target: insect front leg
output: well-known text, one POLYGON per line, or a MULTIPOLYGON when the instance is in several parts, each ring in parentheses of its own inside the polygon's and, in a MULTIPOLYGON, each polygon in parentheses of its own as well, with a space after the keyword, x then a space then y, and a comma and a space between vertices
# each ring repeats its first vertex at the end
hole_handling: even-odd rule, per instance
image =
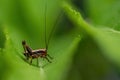
POLYGON ((25 53, 24 54, 26 58, 26 60, 29 60, 29 54, 25 53))
POLYGON ((27 62, 29 59, 29 57, 27 55, 26 58, 27 62))
POLYGON ((33 58, 31 56, 30 65, 32 64, 32 60, 33 58))

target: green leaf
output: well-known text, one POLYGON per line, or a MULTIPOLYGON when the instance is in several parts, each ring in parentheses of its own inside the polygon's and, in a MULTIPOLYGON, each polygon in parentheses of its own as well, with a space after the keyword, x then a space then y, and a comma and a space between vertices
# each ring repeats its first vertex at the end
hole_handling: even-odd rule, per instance
MULTIPOLYGON (((34 0, 36 1, 28 0, 27 1, 21 0, 17 0, 19 1, 13 0, 3 0, 1 1, 0 2, 1 6, 2 6, 0 11, 2 12, 2 19, 3 23, 2 27, 4 27, 4 31, 2 28, 1 31, 2 31, 0 35, 2 37, 1 35, 3 35, 3 37, 0 44, 4 44, 4 46, 1 51, 0 54, 0 66, 0 71, 1 73, 0 80, 58 80, 65 79, 66 77, 73 60, 74 53, 76 50, 81 39, 81 37, 75 37, 77 36, 72 34, 74 34, 74 31, 72 31, 66 34, 65 33, 60 36, 57 35, 57 37, 54 36, 50 43, 48 53, 50 55, 55 58, 52 61, 52 63, 48 63, 46 60, 42 60, 40 57, 39 60, 40 67, 37 67, 36 64, 36 59, 33 60, 33 64, 32 65, 28 64, 31 62, 24 60, 26 59, 24 55, 23 54, 23 50, 24 52, 21 42, 23 41, 21 40, 26 40, 28 45, 33 49, 45 48, 45 43, 44 38, 45 40, 44 25, 44 17, 46 16, 43 16, 44 12, 44 8, 43 0, 34 0), (42 9, 43 11, 41 11, 41 7, 42 9), (4 32, 4 36, 3 34, 4 32), (4 39, 5 37, 5 41, 4 39)), ((50 33, 53 26, 51 25, 53 25, 60 10, 58 6, 58 3, 53 1, 48 1, 47 3, 52 2, 50 3, 52 4, 48 5, 47 22, 47 34, 50 33)), ((48 35, 46 36, 48 37, 50 35, 48 35)))
POLYGON ((80 30, 81 30, 81 29, 91 37, 93 38, 95 42, 99 45, 99 47, 107 58, 112 62, 118 66, 120 66, 120 61, 119 56, 120 56, 119 52, 120 54, 120 48, 119 50, 120 45, 119 40, 120 42, 120 32, 113 29, 104 27, 105 28, 97 28, 89 24, 82 18, 81 14, 73 9, 69 4, 65 3, 63 5, 66 12, 68 16, 71 20, 72 21, 76 24, 76 27, 77 25, 80 30))
MULTIPOLYGON (((56 45, 60 45, 60 49, 62 49, 62 51, 56 51, 54 54, 54 58, 51 64, 49 62, 49 64, 46 63, 42 65, 42 64, 40 64, 44 67, 38 67, 30 65, 19 56, 18 53, 22 53, 21 54, 23 53, 19 52, 18 51, 15 47, 13 43, 15 43, 10 39, 9 34, 6 34, 7 38, 6 45, 4 46, 6 46, 3 53, 4 53, 2 57, 3 60, 1 61, 5 61, 4 66, 8 69, 4 72, 9 74, 7 75, 2 75, 3 79, 4 80, 14 80, 18 79, 18 80, 20 79, 25 80, 29 79, 30 80, 52 80, 56 79, 59 80, 64 79, 65 75, 69 69, 70 66, 73 58, 72 56, 74 55, 74 51, 75 51, 80 40, 80 37, 77 38, 73 40, 74 41, 70 44, 69 45, 70 47, 68 48, 64 48, 64 49, 62 48, 66 46, 61 45, 59 44, 64 44, 61 41, 61 40, 57 43, 61 43, 56 45), (8 79, 3 78, 5 77, 8 77, 8 79), (46 66, 43 65, 47 64, 46 66)), ((68 45, 67 43, 66 47, 68 45)), ((55 44, 54 46, 56 46, 55 44)), ((39 62, 41 63, 41 61, 39 62)))

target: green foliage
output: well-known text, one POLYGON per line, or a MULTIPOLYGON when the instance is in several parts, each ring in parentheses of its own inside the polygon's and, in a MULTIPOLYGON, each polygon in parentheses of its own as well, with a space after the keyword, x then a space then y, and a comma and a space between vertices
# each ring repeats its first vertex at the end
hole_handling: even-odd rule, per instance
POLYGON ((92 23, 88 22, 84 19, 82 17, 81 13, 77 11, 75 6, 71 4, 71 5, 64 1, 59 7, 59 2, 61 2, 61 0, 5 0, 1 0, 0 3, 0 73, 0 80, 100 80, 107 76, 111 72, 113 68, 112 68, 111 64, 113 64, 119 68, 120 66, 120 62, 119 58, 120 54, 120 48, 119 50, 120 45, 119 40, 120 42, 119 21, 119 9, 120 9, 119 5, 120 1, 118 0, 87 0, 84 4, 85 12, 89 18, 92 23), (46 1, 47 1, 47 16, 46 14, 47 20, 47 40, 56 20, 57 16, 63 10, 66 15, 60 17, 60 22, 58 22, 62 24, 57 25, 56 31, 54 33, 49 45, 48 54, 55 58, 49 63, 45 60, 39 59, 39 68, 36 64, 35 58, 31 66, 27 60, 25 60, 25 56, 23 54, 23 48, 21 44, 21 40, 26 40, 30 47, 34 49, 45 48, 45 7, 46 1), (60 6, 62 6, 62 10, 61 8, 60 6))

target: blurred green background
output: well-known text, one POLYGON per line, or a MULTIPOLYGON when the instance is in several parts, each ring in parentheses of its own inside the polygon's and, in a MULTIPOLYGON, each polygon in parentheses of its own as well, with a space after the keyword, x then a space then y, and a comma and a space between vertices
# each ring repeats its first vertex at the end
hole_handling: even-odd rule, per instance
POLYGON ((120 1, 118 0, 0 0, 0 80, 120 80, 120 58, 119 60, 120 54, 120 31, 119 33, 120 27, 120 1), (46 15, 47 41, 52 31, 53 33, 50 39, 50 43, 48 49, 48 54, 54 58, 50 64, 45 60, 39 58, 39 63, 40 67, 36 66, 36 59, 33 60, 33 64, 29 66, 29 61, 24 60, 26 59, 23 53, 23 48, 21 42, 22 40, 26 40, 28 45, 33 49, 45 48, 45 13, 46 15), (52 29, 57 20, 57 23, 54 30, 52 29), (45 5, 47 5, 46 12, 45 11, 45 5))

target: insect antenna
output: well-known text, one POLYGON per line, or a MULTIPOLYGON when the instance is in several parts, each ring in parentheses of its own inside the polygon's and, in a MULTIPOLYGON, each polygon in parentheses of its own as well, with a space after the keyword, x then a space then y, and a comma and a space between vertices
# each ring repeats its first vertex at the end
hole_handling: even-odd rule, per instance
POLYGON ((61 10, 57 17, 54 24, 53 25, 52 29, 51 30, 50 35, 49 35, 47 44, 46 49, 48 49, 48 46, 50 41, 55 29, 58 22, 62 15, 62 11, 61 10))
POLYGON ((45 43, 46 49, 47 51, 47 45, 48 47, 47 40, 47 36, 46 31, 47 33, 46 28, 46 22, 47 10, 47 0, 45 0, 45 14, 44 12, 45 20, 45 24, 44 22, 45 26, 45 43))
POLYGON ((54 22, 56 23, 54 23, 49 36, 48 38, 48 42, 47 40, 47 36, 46 32, 47 34, 46 26, 47 26, 46 22, 47 10, 47 0, 45 2, 45 15, 44 13, 45 19, 45 39, 46 51, 48 50, 48 46, 51 39, 52 35, 54 32, 56 26, 59 20, 59 19, 62 15, 62 10, 57 17, 56 21, 54 22))

